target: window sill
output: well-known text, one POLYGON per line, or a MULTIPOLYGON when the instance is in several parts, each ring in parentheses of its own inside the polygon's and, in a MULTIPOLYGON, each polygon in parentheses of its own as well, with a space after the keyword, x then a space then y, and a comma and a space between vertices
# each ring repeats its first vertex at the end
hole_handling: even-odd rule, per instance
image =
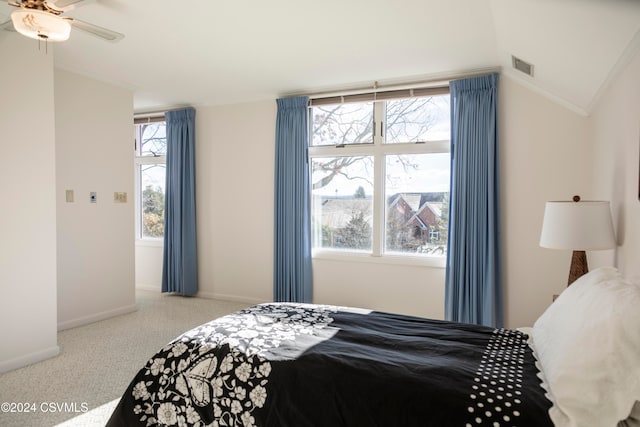
POLYGON ((375 256, 367 253, 347 252, 327 250, 314 250, 312 256, 313 260, 326 260, 344 262, 351 262, 370 263, 394 265, 415 266, 433 268, 445 268, 446 264, 446 257, 399 255, 391 255, 375 256))
POLYGON ((144 247, 163 247, 163 239, 159 238, 154 239, 148 238, 144 239, 136 239, 135 242, 135 246, 144 247))

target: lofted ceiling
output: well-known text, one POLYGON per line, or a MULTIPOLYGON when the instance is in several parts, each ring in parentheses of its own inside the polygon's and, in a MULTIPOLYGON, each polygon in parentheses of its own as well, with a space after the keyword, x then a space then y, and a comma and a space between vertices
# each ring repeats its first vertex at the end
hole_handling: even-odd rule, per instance
MULTIPOLYGON (((68 41, 56 44, 53 50, 55 66, 130 89, 134 92, 134 110, 141 112, 186 105, 218 105, 273 99, 282 96, 373 85, 376 81, 382 85, 443 78, 469 72, 500 68, 502 73, 582 114, 589 114, 601 91, 615 74, 640 48, 640 0, 273 0, 269 1, 245 0, 230 1, 198 0, 175 2, 152 0, 83 0, 65 14, 125 34, 118 43, 110 43, 74 29, 68 41), (512 68, 512 54, 534 65, 534 76, 530 77, 512 68)), ((0 2, 0 18, 8 18, 13 8, 0 2)))

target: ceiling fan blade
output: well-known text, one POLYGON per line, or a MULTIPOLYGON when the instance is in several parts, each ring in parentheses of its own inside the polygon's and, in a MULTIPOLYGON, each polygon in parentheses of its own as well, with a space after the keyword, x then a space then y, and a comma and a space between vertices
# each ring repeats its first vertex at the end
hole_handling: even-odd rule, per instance
POLYGON ((69 20, 73 27, 108 41, 115 43, 124 38, 124 34, 119 33, 108 29, 73 18, 63 18, 69 20))

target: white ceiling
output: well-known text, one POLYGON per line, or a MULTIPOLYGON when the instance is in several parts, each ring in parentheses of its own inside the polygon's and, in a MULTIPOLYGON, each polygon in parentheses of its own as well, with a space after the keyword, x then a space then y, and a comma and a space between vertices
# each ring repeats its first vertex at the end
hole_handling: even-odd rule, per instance
MULTIPOLYGON (((86 0, 65 14, 126 34, 119 43, 110 43, 73 29, 70 40, 55 45, 55 66, 134 90, 134 110, 141 112, 183 105, 217 105, 271 99, 287 95, 373 85, 376 80, 381 85, 445 77, 471 71, 500 67, 503 73, 579 112, 588 114, 602 89, 616 72, 640 47, 640 0, 269 0, 201 0, 179 1, 153 0, 86 0), (533 79, 511 68, 511 54, 534 64, 533 79)), ((7 17, 13 9, 5 3, 0 3, 0 13, 7 17)))

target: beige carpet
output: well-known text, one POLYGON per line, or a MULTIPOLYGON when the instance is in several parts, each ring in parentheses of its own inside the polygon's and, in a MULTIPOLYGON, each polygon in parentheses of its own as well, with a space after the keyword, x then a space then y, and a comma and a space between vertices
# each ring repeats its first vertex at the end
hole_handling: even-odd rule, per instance
POLYGON ((58 344, 62 351, 60 356, 23 368, 0 375, 0 403, 11 402, 25 406, 34 411, 26 413, 8 413, 0 410, 0 426, 15 427, 29 426, 38 427, 54 426, 61 423, 65 426, 103 426, 120 397, 137 371, 157 350, 182 333, 198 325, 248 306, 243 303, 165 295, 148 291, 138 291, 136 297, 139 308, 136 312, 84 326, 60 332, 58 336, 58 344))
POLYGON ((55 427, 103 427, 113 411, 119 402, 120 399, 114 399, 114 400, 82 414, 61 423, 55 427))

